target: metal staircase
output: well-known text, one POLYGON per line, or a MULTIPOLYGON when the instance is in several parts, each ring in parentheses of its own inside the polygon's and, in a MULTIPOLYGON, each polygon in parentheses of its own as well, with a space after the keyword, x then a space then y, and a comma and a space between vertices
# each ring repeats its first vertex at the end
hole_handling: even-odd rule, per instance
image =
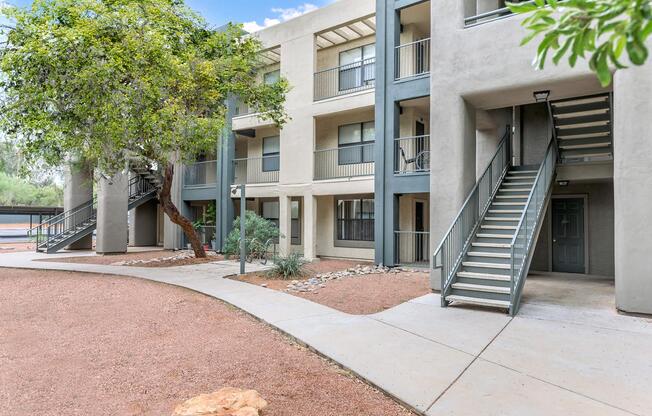
MULTIPOLYGON (((36 238, 36 248, 37 252, 53 253, 93 233, 97 225, 97 196, 83 204, 54 217, 30 230, 30 234, 36 238)), ((161 180, 157 173, 144 166, 132 166, 131 170, 133 174, 129 181, 128 190, 128 210, 133 209, 157 197, 157 192, 161 185, 161 180)))
POLYGON ((511 167, 511 131, 509 127, 489 165, 474 187, 448 232, 435 252, 433 261, 434 269, 441 269, 441 292, 442 306, 453 304, 471 304, 505 309, 512 315, 517 314, 522 291, 551 192, 559 154, 555 139, 551 139, 542 164, 536 167, 511 167))
POLYGON ((611 98, 611 94, 594 95, 550 102, 550 112, 562 163, 571 163, 613 160, 613 142, 611 98))

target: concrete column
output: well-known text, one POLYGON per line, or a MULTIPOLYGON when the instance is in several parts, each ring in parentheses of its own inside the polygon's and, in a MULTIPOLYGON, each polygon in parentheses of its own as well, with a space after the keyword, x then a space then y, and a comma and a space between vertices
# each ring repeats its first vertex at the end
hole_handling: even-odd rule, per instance
POLYGON ((317 257, 316 252, 317 226, 317 198, 311 194, 305 194, 303 200, 303 223, 304 235, 303 239, 304 251, 304 257, 309 260, 313 260, 317 257))
POLYGON ((100 177, 98 191, 97 226, 97 232, 96 251, 101 254, 124 253, 127 251, 128 239, 128 174, 124 173, 118 173, 110 178, 100 177))
POLYGON ((149 247, 157 245, 157 228, 158 224, 157 217, 158 205, 156 200, 152 200, 134 209, 129 212, 129 245, 136 247, 149 247))
POLYGON ((652 313, 652 266, 650 262, 650 253, 652 253, 652 218, 649 213, 652 200, 652 132, 649 125, 652 111, 652 63, 648 62, 644 67, 633 67, 616 72, 614 79, 614 197, 615 223, 615 269, 616 305, 619 310, 635 313, 652 313))
POLYGON ((281 235, 279 239, 279 251, 282 256, 287 256, 291 251, 291 198, 286 195, 281 195, 279 198, 279 227, 281 235))
MULTIPOLYGON (((183 249, 183 232, 180 227, 173 223, 164 212, 164 249, 173 250, 183 249)), ((187 210, 181 197, 182 185, 182 165, 179 163, 175 163, 175 173, 171 189, 172 200, 175 205, 183 215, 187 215, 187 210)))
MULTIPOLYGON (((64 169, 64 210, 67 211, 75 208, 93 198, 93 174, 91 169, 87 166, 80 163, 69 163, 64 169)), ((68 246, 67 249, 72 250, 88 250, 92 249, 92 240, 93 236, 89 235, 68 246)))
MULTIPOLYGON (((432 147, 438 151, 431 153, 431 199, 430 210, 431 238, 430 243, 434 251, 438 246, 463 204, 476 180, 476 143, 475 110, 458 95, 446 87, 434 89, 431 98, 431 135, 432 147)), ((440 281, 439 270, 434 270, 432 277, 432 285, 435 290, 440 290, 440 281)))

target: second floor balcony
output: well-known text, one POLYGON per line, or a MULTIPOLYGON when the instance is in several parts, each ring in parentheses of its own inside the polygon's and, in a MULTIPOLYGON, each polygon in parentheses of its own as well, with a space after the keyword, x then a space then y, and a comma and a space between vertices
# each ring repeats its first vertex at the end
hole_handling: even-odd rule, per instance
POLYGON ((269 156, 246 158, 233 159, 234 171, 234 184, 269 184, 279 182, 280 156, 276 155, 269 156))
POLYGON ((216 185, 217 181, 217 160, 212 160, 210 161, 204 161, 184 166, 184 187, 189 188, 207 187, 216 185))
POLYGON ((426 173, 430 172, 430 135, 420 135, 420 136, 396 138, 394 149, 394 173, 400 175, 422 173, 426 173))
POLYGON ((405 44, 396 47, 395 68, 395 79, 399 80, 429 74, 430 72, 430 37, 405 44))
POLYGON ((315 101, 326 99, 374 88, 375 84, 375 58, 370 58, 365 60, 320 71, 314 74, 314 97, 315 101))
POLYGON ((375 171, 374 154, 374 143, 368 143, 317 150, 314 153, 314 180, 324 180, 342 178, 347 178, 369 176, 373 176, 375 171))

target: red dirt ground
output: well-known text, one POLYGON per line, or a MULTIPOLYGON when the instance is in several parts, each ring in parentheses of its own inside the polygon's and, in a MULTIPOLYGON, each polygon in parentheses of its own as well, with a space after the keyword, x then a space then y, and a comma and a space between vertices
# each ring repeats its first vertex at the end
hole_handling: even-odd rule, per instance
MULTIPOLYGON (((402 272, 398 273, 375 274, 349 277, 327 282, 325 287, 313 292, 295 293, 297 292, 286 292, 350 314, 363 315, 377 313, 415 298, 431 293, 428 272, 402 272)), ((305 275, 297 280, 306 280, 320 273, 339 271, 359 265, 366 265, 366 263, 338 260, 325 259, 307 265, 305 275)), ((258 285, 266 284, 268 288, 281 291, 285 290, 292 279, 286 280, 271 277, 266 274, 250 274, 242 276, 234 277, 234 279, 258 285)))
MULTIPOLYGON (((146 251, 123 254, 96 256, 62 257, 54 257, 50 259, 39 260, 49 262, 68 263, 89 264, 110 265, 116 263, 125 261, 144 260, 174 256, 176 252, 169 250, 155 250, 153 251, 146 251)), ((201 264, 211 262, 224 260, 224 256, 210 256, 206 258, 193 258, 174 260, 168 260, 159 262, 151 263, 133 264, 128 266, 139 267, 171 267, 195 264, 201 264)))
POLYGON ((270 404, 264 415, 295 416, 391 416, 411 414, 389 398, 247 315, 212 298, 180 288, 130 278, 63 272, 0 269, 0 313, 3 323, 0 327, 0 415, 170 415, 176 404, 196 395, 214 391, 226 386, 258 390, 270 404))

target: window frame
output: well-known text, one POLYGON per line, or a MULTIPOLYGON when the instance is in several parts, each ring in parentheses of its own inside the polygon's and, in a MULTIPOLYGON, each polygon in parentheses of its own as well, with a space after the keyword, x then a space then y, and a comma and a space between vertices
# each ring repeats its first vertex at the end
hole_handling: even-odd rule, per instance
POLYGON ((375 194, 360 194, 358 195, 343 195, 334 197, 334 225, 333 229, 334 247, 340 247, 353 248, 370 249, 374 248, 375 244, 375 194), (368 200, 372 202, 374 207, 373 218, 359 218, 359 220, 363 220, 372 221, 371 231, 374 237, 370 240, 343 240, 339 238, 339 211, 338 209, 340 201, 351 201, 353 200, 360 200, 361 214, 363 214, 364 201, 368 200))
POLYGON ((375 163, 374 150, 374 146, 371 146, 371 156, 372 160, 365 160, 365 145, 375 144, 375 120, 370 120, 356 123, 350 123, 338 126, 338 166, 342 166, 358 164, 371 163, 375 163), (345 127, 353 126, 356 125, 359 127, 360 135, 360 142, 341 143, 342 133, 342 128, 345 127), (359 150, 359 157, 355 161, 342 162, 342 154, 351 152, 350 148, 346 153, 347 148, 355 147, 356 145, 359 150), (374 127, 374 133, 373 140, 365 140, 364 134, 365 130, 364 125, 371 123, 374 127), (346 152, 342 152, 343 149, 346 152))
POLYGON ((276 135, 274 136, 262 137, 262 160, 261 167, 263 172, 276 172, 280 171, 280 135, 276 135), (270 152, 266 153, 265 150, 265 141, 269 139, 274 139, 275 137, 278 141, 278 151, 274 152, 270 152), (277 167, 274 169, 267 168, 264 163, 268 160, 273 160, 276 156, 277 162, 277 167))
POLYGON ((338 92, 344 92, 354 90, 370 85, 375 82, 375 63, 365 63, 365 62, 376 58, 376 42, 366 44, 338 52, 338 92), (359 51, 359 58, 350 63, 342 64, 342 56, 353 51, 359 51), (365 51, 373 44, 373 56, 365 57, 365 51), (350 77, 349 73, 353 73, 353 85, 349 85, 352 81, 343 81, 350 77))

